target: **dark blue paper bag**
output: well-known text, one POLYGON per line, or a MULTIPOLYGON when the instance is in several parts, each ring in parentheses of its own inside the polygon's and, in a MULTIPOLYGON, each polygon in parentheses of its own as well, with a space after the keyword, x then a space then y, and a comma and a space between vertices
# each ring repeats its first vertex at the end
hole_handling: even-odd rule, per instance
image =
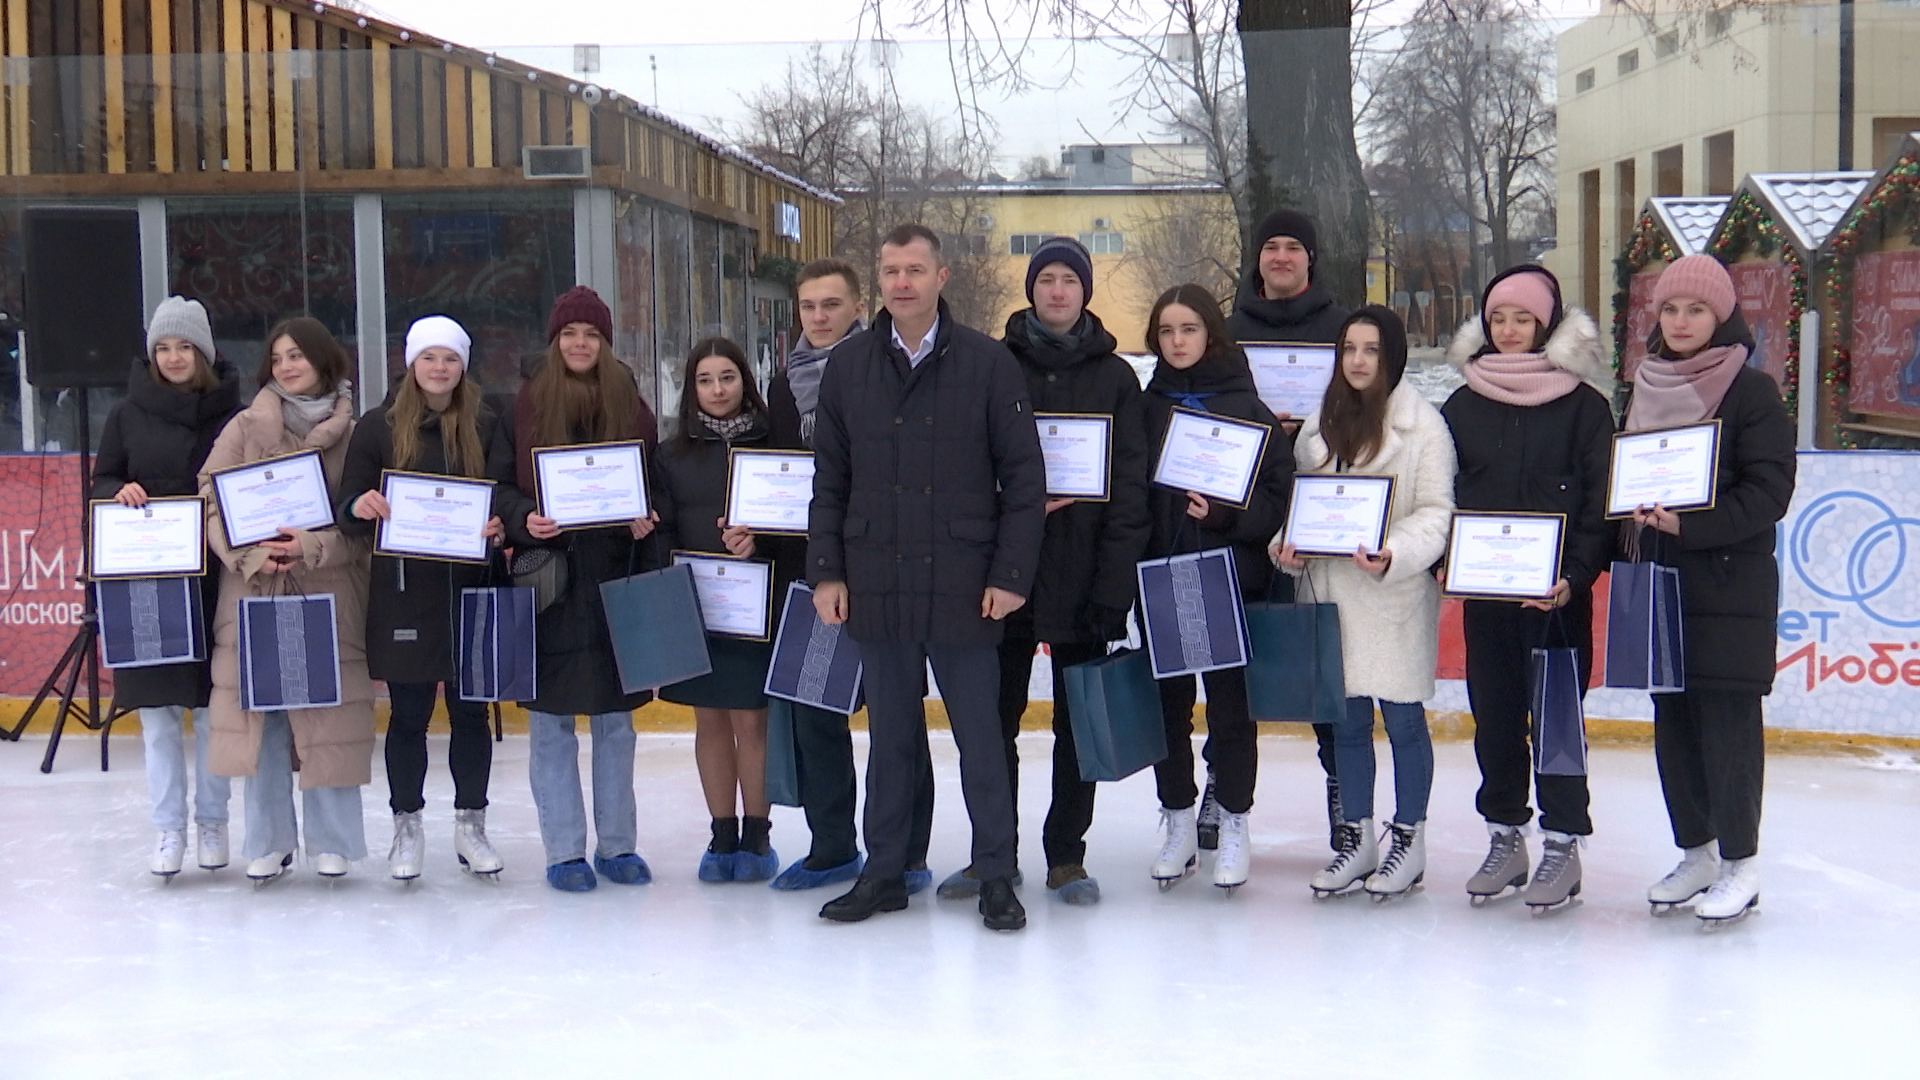
POLYGON ((241 708, 253 712, 329 708, 342 704, 335 599, 330 593, 314 596, 251 597, 240 600, 238 653, 241 708))
POLYGON ((845 625, 829 626, 820 621, 813 606, 812 591, 803 583, 793 582, 788 589, 763 690, 770 696, 850 715, 861 706, 863 665, 857 643, 845 631, 845 625))
POLYGON ((1253 603, 1245 607, 1250 656, 1245 675, 1250 715, 1255 721, 1297 721, 1333 724, 1344 717, 1346 699, 1340 623, 1337 604, 1253 603))
POLYGON ((104 666, 117 669, 135 668, 205 661, 208 655, 201 577, 100 580, 95 585, 100 645, 104 666))
POLYGON ((712 666, 691 567, 681 564, 638 575, 606 581, 599 586, 608 629, 623 690, 628 693, 647 691, 710 673, 712 666))
POLYGON ((537 697, 536 590, 518 586, 461 589, 456 647, 459 651, 457 688, 460 699, 483 702, 530 701, 537 697))
POLYGON ((1063 669, 1070 723, 1082 781, 1117 781, 1166 758, 1168 752, 1158 690, 1147 654, 1141 650, 1121 650, 1101 659, 1063 669))
POLYGON ((1247 631, 1233 552, 1229 547, 1137 562, 1142 621, 1153 676, 1157 679, 1242 666, 1248 662, 1247 631))
POLYGON ((1679 692, 1685 690, 1681 595, 1678 569, 1649 562, 1613 562, 1611 572, 1606 650, 1605 686, 1615 688, 1640 689, 1655 693, 1679 692))
POLYGON ((765 770, 765 796, 770 803, 793 807, 801 806, 798 772, 798 760, 793 703, 779 697, 769 697, 768 702, 767 735, 765 770))
POLYGON ((1587 748, 1584 730, 1583 686, 1581 681, 1577 653, 1573 648, 1536 648, 1532 651, 1531 704, 1535 772, 1542 775, 1587 776, 1587 748))

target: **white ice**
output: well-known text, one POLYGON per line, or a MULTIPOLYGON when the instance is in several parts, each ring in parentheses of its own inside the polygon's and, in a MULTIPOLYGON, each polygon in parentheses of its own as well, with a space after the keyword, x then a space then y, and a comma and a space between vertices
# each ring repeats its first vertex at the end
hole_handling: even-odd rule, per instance
MULTIPOLYGON (((656 883, 569 896, 546 887, 522 736, 497 747, 489 827, 508 864, 503 881, 490 886, 455 869, 444 737, 433 740, 427 876, 408 888, 383 874, 390 829, 382 778, 366 790, 370 858, 333 886, 299 863, 293 875, 257 892, 236 867, 161 882, 145 870, 152 839, 137 739, 114 738, 114 770, 100 774, 91 741, 68 742, 52 777, 36 772, 45 738, 0 747, 0 1071, 5 1077, 362 1075, 1123 1076, 1808 1076, 1911 1069, 1916 1006, 1914 920, 1920 919, 1920 767, 1904 753, 1862 758, 1775 755, 1768 763, 1762 915, 1707 935, 1689 914, 1650 918, 1643 890, 1675 861, 1649 747, 1594 750, 1594 838, 1585 852, 1584 904, 1539 920, 1511 899, 1473 910, 1461 887, 1486 848, 1472 800, 1477 774, 1468 744, 1439 745, 1426 889, 1394 904, 1311 900, 1305 881, 1327 856, 1319 770, 1305 738, 1263 736, 1252 882, 1229 898, 1202 872, 1164 896, 1147 877, 1157 809, 1150 772, 1102 788, 1087 861, 1105 896, 1097 908, 1068 908, 1046 895, 1038 834, 1047 803, 1049 737, 1023 736, 1024 933, 986 932, 970 904, 916 896, 908 911, 842 927, 814 914, 838 889, 781 895, 759 885, 701 885, 693 874, 707 832, 688 735, 642 736, 636 773, 643 847, 656 883)), ((940 877, 966 862, 968 833, 951 739, 935 735, 939 795, 932 865, 940 877)), ((784 859, 805 853, 800 812, 777 808, 774 838, 784 859)), ((1390 810, 1389 752, 1382 743, 1379 811, 1390 810)))

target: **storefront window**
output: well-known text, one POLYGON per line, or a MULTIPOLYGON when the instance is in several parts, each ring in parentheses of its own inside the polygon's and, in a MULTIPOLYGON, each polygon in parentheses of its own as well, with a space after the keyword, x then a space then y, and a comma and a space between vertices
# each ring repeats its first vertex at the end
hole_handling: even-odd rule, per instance
POLYGON ((642 393, 651 406, 657 405, 658 387, 654 310, 654 206, 648 199, 630 198, 620 203, 616 218, 616 240, 615 253, 619 300, 617 305, 614 350, 617 356, 634 367, 642 393))
POLYGON ((718 222, 704 218, 694 218, 692 234, 693 238, 690 278, 696 339, 729 333, 730 328, 722 322, 720 279, 721 248, 718 222))
POLYGON ((657 251, 657 314, 659 334, 656 409, 662 420, 664 434, 667 421, 678 409, 681 361, 694 342, 694 322, 690 301, 689 276, 694 220, 686 210, 662 206, 655 212, 657 251))

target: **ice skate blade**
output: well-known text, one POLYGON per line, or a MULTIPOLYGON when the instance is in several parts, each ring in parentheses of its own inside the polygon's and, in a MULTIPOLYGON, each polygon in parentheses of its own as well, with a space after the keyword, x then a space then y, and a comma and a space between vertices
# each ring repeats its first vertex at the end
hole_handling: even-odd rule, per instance
POLYGON ((1368 893, 1375 904, 1383 904, 1395 899, 1406 897, 1420 889, 1423 883, 1423 874, 1405 889, 1393 892, 1378 892, 1368 889, 1368 893))
POLYGON ((1722 928, 1743 922, 1748 918, 1759 914, 1759 898, 1757 894, 1744 909, 1733 915, 1724 917, 1711 917, 1696 915, 1703 933, 1713 933, 1722 928))
POLYGON ((1154 877, 1162 893, 1170 890, 1182 881, 1196 873, 1198 866, 1198 855, 1189 858, 1179 875, 1174 877, 1154 877))
POLYGON ((1576 896, 1570 896, 1553 904, 1528 904, 1531 916, 1535 918, 1544 918, 1582 902, 1576 896))
POLYGON ((1322 901, 1345 896, 1358 895, 1364 892, 1363 881, 1357 880, 1339 889, 1327 889, 1311 886, 1315 901, 1322 901))
POLYGON ((1228 897, 1232 897, 1236 892, 1246 882, 1228 884, 1216 882, 1215 887, 1224 891, 1228 897))
POLYGON ((164 882, 169 881, 179 873, 179 871, 152 871, 152 875, 159 878, 164 882))

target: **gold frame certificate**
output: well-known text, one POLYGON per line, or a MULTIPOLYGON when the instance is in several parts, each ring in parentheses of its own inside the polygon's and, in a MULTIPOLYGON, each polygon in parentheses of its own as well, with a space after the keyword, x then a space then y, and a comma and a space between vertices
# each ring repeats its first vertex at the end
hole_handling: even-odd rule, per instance
POLYGON ((1164 487, 1195 493, 1236 508, 1246 508, 1272 431, 1265 425, 1176 407, 1171 415, 1153 474, 1153 482, 1164 487))
POLYGON ((90 507, 88 579, 179 577, 202 575, 206 570, 205 501, 197 496, 149 498, 142 508, 127 507, 110 500, 92 501, 90 507))
POLYGON ((1639 508, 1658 506, 1671 511, 1709 509, 1714 505, 1720 449, 1720 422, 1716 419, 1700 424, 1617 433, 1612 444, 1607 493, 1607 517, 1628 518, 1639 508))
POLYGON ((710 634, 763 642, 771 639, 772 562, 702 552, 676 551, 671 554, 674 565, 687 565, 692 573, 704 628, 710 634))
POLYGON ((626 524, 649 516, 650 510, 643 442, 629 441, 534 448, 531 452, 535 473, 539 513, 564 529, 626 524))
POLYGON ((1376 553, 1384 547, 1395 486, 1394 476, 1359 474, 1295 474, 1283 538, 1301 556, 1339 558, 1350 557, 1358 549, 1376 553))
POLYGON ((1455 512, 1450 523, 1444 591, 1448 597, 1516 601, 1544 599, 1551 595, 1559 579, 1566 516, 1559 514, 1455 512))
POLYGON ((744 449, 731 450, 726 499, 726 521, 729 526, 745 526, 757 534, 804 536, 807 532, 815 461, 811 452, 744 449))
POLYGON ((1327 344, 1243 342, 1242 347, 1248 358, 1258 397, 1277 415, 1304 418, 1320 408, 1337 363, 1336 346, 1327 344))
POLYGON ((314 449, 226 468, 210 476, 229 548, 238 549, 280 536, 284 528, 317 530, 336 524, 320 450, 314 449))
POLYGON ((1034 416, 1045 463, 1048 497, 1103 502, 1110 499, 1110 469, 1113 419, 1110 415, 1035 412, 1034 416))
POLYGON ((377 522, 375 553, 391 556, 483 564, 489 560, 489 543, 483 532, 492 516, 493 483, 489 481, 386 469, 381 477, 381 491, 390 506, 390 517, 377 522))

